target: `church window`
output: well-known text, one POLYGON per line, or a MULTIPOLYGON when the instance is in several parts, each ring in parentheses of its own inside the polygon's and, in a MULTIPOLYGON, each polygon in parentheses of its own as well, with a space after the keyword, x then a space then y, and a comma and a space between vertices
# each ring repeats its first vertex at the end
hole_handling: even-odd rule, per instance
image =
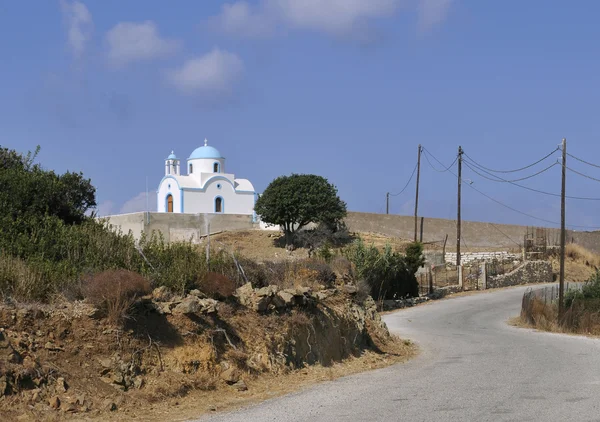
POLYGON ((217 184, 217 188, 220 189, 222 188, 222 185, 221 184, 217 184))
POLYGON ((215 213, 223 213, 223 199, 220 197, 216 197, 215 200, 215 213))
POLYGON ((192 174, 193 172, 193 164, 190 163, 189 166, 189 174, 192 174))
POLYGON ((170 193, 167 197, 167 212, 172 213, 173 211, 173 197, 170 193))
POLYGON ((215 173, 219 173, 220 171, 220 166, 218 162, 215 162, 213 166, 213 172, 215 173))

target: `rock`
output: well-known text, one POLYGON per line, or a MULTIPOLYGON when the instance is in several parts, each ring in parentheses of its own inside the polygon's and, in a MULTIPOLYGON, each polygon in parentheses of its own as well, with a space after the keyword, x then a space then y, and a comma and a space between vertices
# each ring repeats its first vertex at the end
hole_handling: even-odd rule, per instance
POLYGON ((344 292, 350 295, 353 295, 357 294, 358 290, 356 286, 352 285, 344 285, 342 289, 343 289, 344 292))
POLYGON ((67 391, 68 387, 68 386, 63 377, 59 377, 56 381, 56 391, 59 393, 64 393, 67 391))
POLYGON ((236 290, 235 295, 238 299, 239 303, 245 306, 249 306, 252 305, 253 300, 252 300, 254 293, 251 283, 247 283, 240 287, 236 290))
POLYGON ((22 360, 21 355, 15 350, 6 337, 4 332, 0 332, 0 361, 11 363, 20 363, 22 360))
POLYGON ((49 341, 45 344, 44 348, 50 351, 63 351, 65 350, 61 347, 49 341))
POLYGON ((325 291, 320 291, 313 294, 313 297, 318 300, 321 301, 326 299, 332 295, 333 294, 331 291, 323 290, 325 291))
POLYGON ((213 299, 201 299, 200 302, 200 312, 206 314, 216 313, 218 309, 218 301, 217 301, 213 299))
POLYGON ((61 402, 59 398, 60 397, 54 396, 48 402, 50 407, 56 410, 57 410, 60 408, 61 402))
POLYGON ((133 382, 133 386, 137 389, 142 389, 145 384, 145 383, 144 379, 140 377, 136 377, 133 382))
POLYGON ((166 286, 161 286, 156 288, 155 288, 152 293, 152 299, 155 301, 160 302, 164 302, 168 301, 171 297, 172 296, 170 291, 169 290, 166 286))
POLYGON ((195 296, 202 299, 207 298, 207 296, 199 290, 198 289, 194 289, 189 292, 190 295, 195 296))
POLYGON ((279 291, 275 297, 282 301, 283 303, 283 307, 289 307, 293 305, 294 301, 294 295, 288 292, 284 291, 279 291))
POLYGON ((201 310, 201 306, 200 299, 194 296, 187 296, 184 300, 173 309, 173 313, 184 314, 192 314, 196 313, 201 310))
POLYGON ((113 401, 109 399, 108 399, 103 402, 103 408, 108 411, 116 411, 117 409, 117 404, 113 401))
POLYGON ((307 287, 297 287, 295 290, 295 296, 303 296, 308 295, 312 292, 311 288, 307 287))
POLYGON ((246 383, 242 380, 239 381, 232 385, 238 391, 247 391, 248 389, 246 383))
POLYGON ((253 307, 255 311, 259 312, 263 312, 267 311, 269 306, 271 302, 271 297, 267 296, 263 296, 263 297, 258 298, 253 307))
POLYGON ((231 385, 236 383, 240 380, 241 376, 240 371, 235 368, 231 367, 220 374, 220 378, 224 380, 227 383, 231 385))
POLYGON ((257 290, 256 291, 256 296, 261 297, 267 297, 272 295, 271 285, 266 287, 261 288, 257 290))
POLYGON ((94 319, 101 319, 104 315, 104 313, 98 308, 94 307, 90 307, 88 312, 86 314, 89 318, 94 319))
POLYGON ((5 396, 3 395, 9 394, 9 390, 10 384, 5 374, 4 376, 0 377, 0 397, 5 396))

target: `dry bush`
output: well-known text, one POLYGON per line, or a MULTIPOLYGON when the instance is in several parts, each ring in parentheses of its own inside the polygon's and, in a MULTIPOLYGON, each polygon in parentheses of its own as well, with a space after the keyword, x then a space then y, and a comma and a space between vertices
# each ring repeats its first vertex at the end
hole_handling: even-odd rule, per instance
POLYGON ((217 300, 224 300, 233 296, 237 287, 236 282, 225 276, 219 273, 209 272, 204 275, 198 283, 200 290, 210 297, 217 300))
POLYGON ((584 247, 577 244, 572 243, 566 245, 565 253, 567 257, 577 262, 584 263, 588 266, 598 268, 596 267, 600 267, 600 256, 590 251, 584 247))
POLYGON ((0 296, 4 298, 10 297, 19 300, 27 301, 30 300, 42 300, 46 298, 49 292, 47 283, 45 283, 41 272, 37 271, 20 259, 4 254, 0 254, 0 296))
POLYGON ((130 310, 139 297, 143 296, 151 292, 151 287, 149 281, 141 275, 131 271, 123 270, 108 270, 92 276, 89 280, 83 287, 84 296, 95 306, 104 312, 111 323, 118 325, 122 324, 129 315, 130 310))

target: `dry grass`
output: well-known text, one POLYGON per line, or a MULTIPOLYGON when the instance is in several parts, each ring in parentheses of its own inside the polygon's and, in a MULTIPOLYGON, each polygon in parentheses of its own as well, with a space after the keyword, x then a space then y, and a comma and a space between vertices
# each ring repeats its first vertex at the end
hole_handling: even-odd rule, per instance
POLYGON ((547 304, 542 300, 538 298, 533 298, 524 301, 520 317, 513 318, 509 321, 512 325, 520 327, 533 328, 543 331, 559 333, 574 334, 590 336, 600 336, 600 312, 594 309, 586 309, 585 302, 576 302, 567 310, 561 322, 558 321, 558 308, 556 303, 547 304))
MULTIPOLYGON (((596 254, 577 244, 567 244, 565 252, 566 257, 565 264, 565 279, 571 282, 586 282, 595 272, 596 268, 600 267, 600 255, 596 254)), ((554 275, 559 273, 559 257, 556 255, 551 257, 551 261, 554 275)))
POLYGON ((587 266, 595 269, 600 267, 600 256, 590 251, 584 247, 580 245, 576 244, 567 244, 565 251, 566 257, 575 262, 582 263, 587 266))
MULTIPOLYGON (((417 353, 417 347, 409 341, 397 341, 394 347, 394 353, 382 354, 368 351, 363 353, 360 357, 351 357, 343 361, 326 367, 319 365, 312 366, 290 371, 284 374, 262 374, 258 377, 254 377, 247 374, 244 378, 249 391, 238 391, 232 386, 224 386, 217 382, 214 391, 209 388, 201 390, 189 389, 186 382, 180 396, 170 391, 152 391, 156 400, 147 406, 131 409, 126 413, 120 412, 110 416, 113 421, 127 421, 142 420, 151 422, 195 419, 203 414, 218 411, 229 411, 301 390, 317 383, 333 381, 338 378, 362 372, 381 368, 406 361, 417 353)), ((207 379, 208 386, 212 388, 211 379, 207 379)))

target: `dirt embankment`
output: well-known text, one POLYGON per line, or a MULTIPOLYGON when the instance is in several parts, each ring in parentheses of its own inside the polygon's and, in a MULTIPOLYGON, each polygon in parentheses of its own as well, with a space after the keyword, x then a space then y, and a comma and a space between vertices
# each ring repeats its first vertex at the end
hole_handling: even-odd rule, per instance
POLYGON ((254 290, 248 285, 238 289, 236 297, 223 301, 208 299, 196 291, 184 298, 171 297, 163 291, 157 291, 137 304, 123 328, 114 328, 89 305, 83 302, 66 302, 62 305, 2 305, 0 313, 0 414, 3 420, 58 420, 62 419, 163 420, 196 416, 204 412, 246 403, 290 391, 311 381, 327 379, 405 359, 414 351, 411 345, 391 336, 378 315, 372 298, 360 299, 352 289, 339 288, 314 293, 307 289, 279 291, 273 287, 254 290))

